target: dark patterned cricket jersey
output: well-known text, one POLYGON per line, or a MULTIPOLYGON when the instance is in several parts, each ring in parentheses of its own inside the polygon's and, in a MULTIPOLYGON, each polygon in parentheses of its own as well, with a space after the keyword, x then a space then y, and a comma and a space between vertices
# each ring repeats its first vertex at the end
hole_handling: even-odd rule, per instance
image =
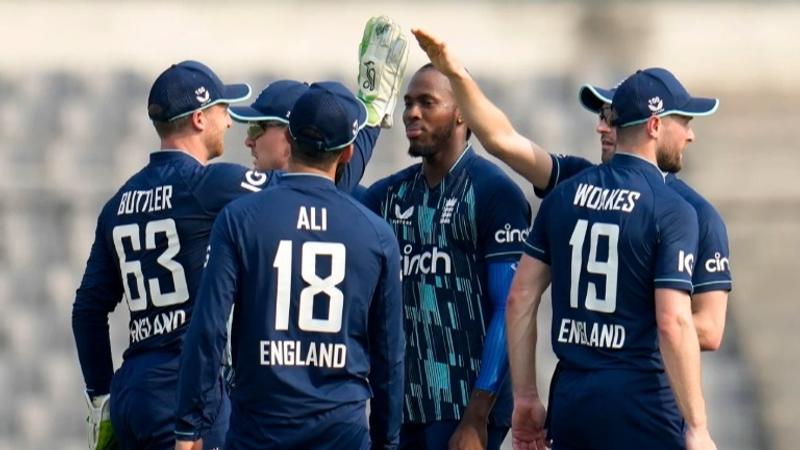
MULTIPOLYGON (((468 146, 443 181, 433 187, 428 186, 420 164, 409 167, 374 184, 365 195, 364 202, 392 225, 399 242, 403 277, 404 319, 406 338, 406 378, 404 423, 425 423, 442 420, 459 420, 469 399, 480 368, 485 335, 491 312, 487 283, 487 264, 492 261, 515 261, 519 258, 529 225, 530 208, 521 191, 497 166, 478 155, 468 146)), ((493 413, 494 422, 508 424, 511 400, 508 388, 500 391, 493 413)))

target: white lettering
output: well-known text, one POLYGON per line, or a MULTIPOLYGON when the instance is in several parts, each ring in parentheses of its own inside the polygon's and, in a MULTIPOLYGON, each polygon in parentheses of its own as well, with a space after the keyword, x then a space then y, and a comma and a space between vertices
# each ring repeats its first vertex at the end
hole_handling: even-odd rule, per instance
POLYGON ((451 257, 445 252, 440 251, 437 247, 433 247, 431 251, 427 251, 420 254, 412 254, 413 248, 411 244, 407 244, 403 247, 402 266, 402 271, 403 275, 421 274, 435 274, 439 273, 450 274, 452 269, 452 264, 451 257), (443 264, 443 271, 441 266, 443 264))
POLYGON ((636 205, 636 201, 642 196, 639 192, 622 189, 606 189, 588 184, 580 183, 576 190, 573 205, 601 211, 621 211, 630 213, 636 205))
POLYGON ((303 366, 333 368, 345 368, 347 348, 344 344, 314 342, 308 342, 284 340, 261 340, 259 344, 259 359, 261 365, 270 366, 303 366))
POLYGON ((137 190, 124 192, 121 197, 117 212, 117 215, 141 213, 150 213, 174 208, 171 202, 172 190, 172 185, 164 185, 147 190, 137 190))
POLYGON ((581 321, 564 318, 561 322, 557 339, 559 343, 574 344, 597 348, 618 349, 624 346, 626 333, 625 329, 622 325, 591 322, 591 324, 581 321))
POLYGON ((730 264, 728 257, 722 257, 718 251, 714 256, 714 258, 707 259, 704 265, 707 272, 711 273, 722 272, 729 270, 730 264))

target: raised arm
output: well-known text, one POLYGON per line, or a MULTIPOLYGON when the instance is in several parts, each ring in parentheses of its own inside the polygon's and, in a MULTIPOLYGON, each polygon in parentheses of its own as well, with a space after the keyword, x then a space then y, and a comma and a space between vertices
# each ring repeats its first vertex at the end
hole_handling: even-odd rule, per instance
POLYGON ((552 161, 550 155, 535 143, 517 132, 506 115, 484 95, 477 83, 447 47, 446 43, 422 30, 412 28, 412 32, 434 66, 449 79, 460 110, 466 123, 487 151, 504 162, 538 188, 543 189, 547 186, 552 169, 552 161))

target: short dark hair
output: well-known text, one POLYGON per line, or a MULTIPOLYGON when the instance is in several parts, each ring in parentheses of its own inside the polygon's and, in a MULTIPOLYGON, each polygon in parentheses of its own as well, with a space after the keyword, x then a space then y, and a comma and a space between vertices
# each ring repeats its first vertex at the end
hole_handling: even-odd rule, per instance
POLYGON ((326 170, 337 161, 339 157, 347 147, 341 149, 329 151, 321 151, 314 146, 298 142, 290 138, 291 146, 291 158, 300 163, 307 166, 322 170, 326 170))
POLYGON ((185 130, 191 124, 191 115, 171 121, 164 122, 152 120, 152 121, 158 135, 162 139, 166 138, 172 135, 185 130))

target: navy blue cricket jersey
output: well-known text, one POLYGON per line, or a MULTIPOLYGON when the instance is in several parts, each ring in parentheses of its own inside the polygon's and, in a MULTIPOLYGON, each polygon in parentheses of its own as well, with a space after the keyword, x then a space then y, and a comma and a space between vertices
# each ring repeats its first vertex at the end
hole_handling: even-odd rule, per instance
POLYGON ((397 243, 389 226, 352 197, 339 191, 329 179, 311 174, 283 174, 276 186, 231 203, 219 216, 212 231, 208 261, 182 355, 176 434, 192 439, 210 420, 202 414, 215 382, 226 337, 226 320, 233 304, 232 349, 235 381, 231 396, 235 411, 246 413, 246 421, 258 423, 259 427, 246 427, 236 440, 258 442, 270 428, 312 423, 318 415, 337 407, 373 399, 371 405, 370 432, 374 445, 397 444, 401 419, 403 383, 403 349, 399 254, 397 243))
MULTIPOLYGON (((88 394, 95 396, 108 393, 113 372, 107 317, 124 297, 130 310, 129 345, 123 356, 124 360, 144 352, 169 352, 177 355, 192 312, 192 306, 202 271, 213 221, 226 204, 242 195, 260 190, 275 181, 275 172, 259 173, 236 164, 220 163, 204 165, 188 154, 180 151, 163 150, 152 153, 149 164, 129 179, 105 205, 98 219, 94 240, 81 284, 77 291, 72 314, 73 331, 88 394)), ((367 126, 358 134, 353 161, 344 168, 338 187, 348 192, 358 185, 381 129, 367 126)))
POLYGON ((665 183, 664 176, 655 164, 635 155, 617 152, 611 162, 587 169, 558 185, 542 203, 527 241, 525 252, 551 266, 553 317, 551 335, 554 351, 565 368, 590 369, 624 369, 661 372, 663 368, 658 347, 654 295, 655 289, 664 287, 692 292, 692 276, 698 240, 697 216, 693 208, 665 183))
MULTIPOLYGON (((732 287, 732 277, 730 267, 730 257, 727 230, 724 221, 713 205, 674 174, 667 174, 666 183, 691 205, 694 207, 698 217, 699 233, 697 260, 692 280, 695 294, 718 290, 730 291, 732 287)), ((556 186, 595 164, 581 157, 551 154, 553 168, 547 187, 543 189, 534 188, 536 195, 544 199, 556 186)))
MULTIPOLYGON (((491 262, 518 260, 529 225, 530 208, 520 189, 495 165, 478 155, 468 146, 440 184, 429 187, 419 163, 377 182, 368 191, 363 201, 392 225, 400 245, 402 261, 404 314, 406 335, 406 379, 404 423, 428 423, 441 420, 460 420, 479 374, 487 329, 493 314, 487 283, 487 268, 491 262)), ((492 417, 494 423, 510 425, 511 397, 506 385, 499 393, 492 417)))

